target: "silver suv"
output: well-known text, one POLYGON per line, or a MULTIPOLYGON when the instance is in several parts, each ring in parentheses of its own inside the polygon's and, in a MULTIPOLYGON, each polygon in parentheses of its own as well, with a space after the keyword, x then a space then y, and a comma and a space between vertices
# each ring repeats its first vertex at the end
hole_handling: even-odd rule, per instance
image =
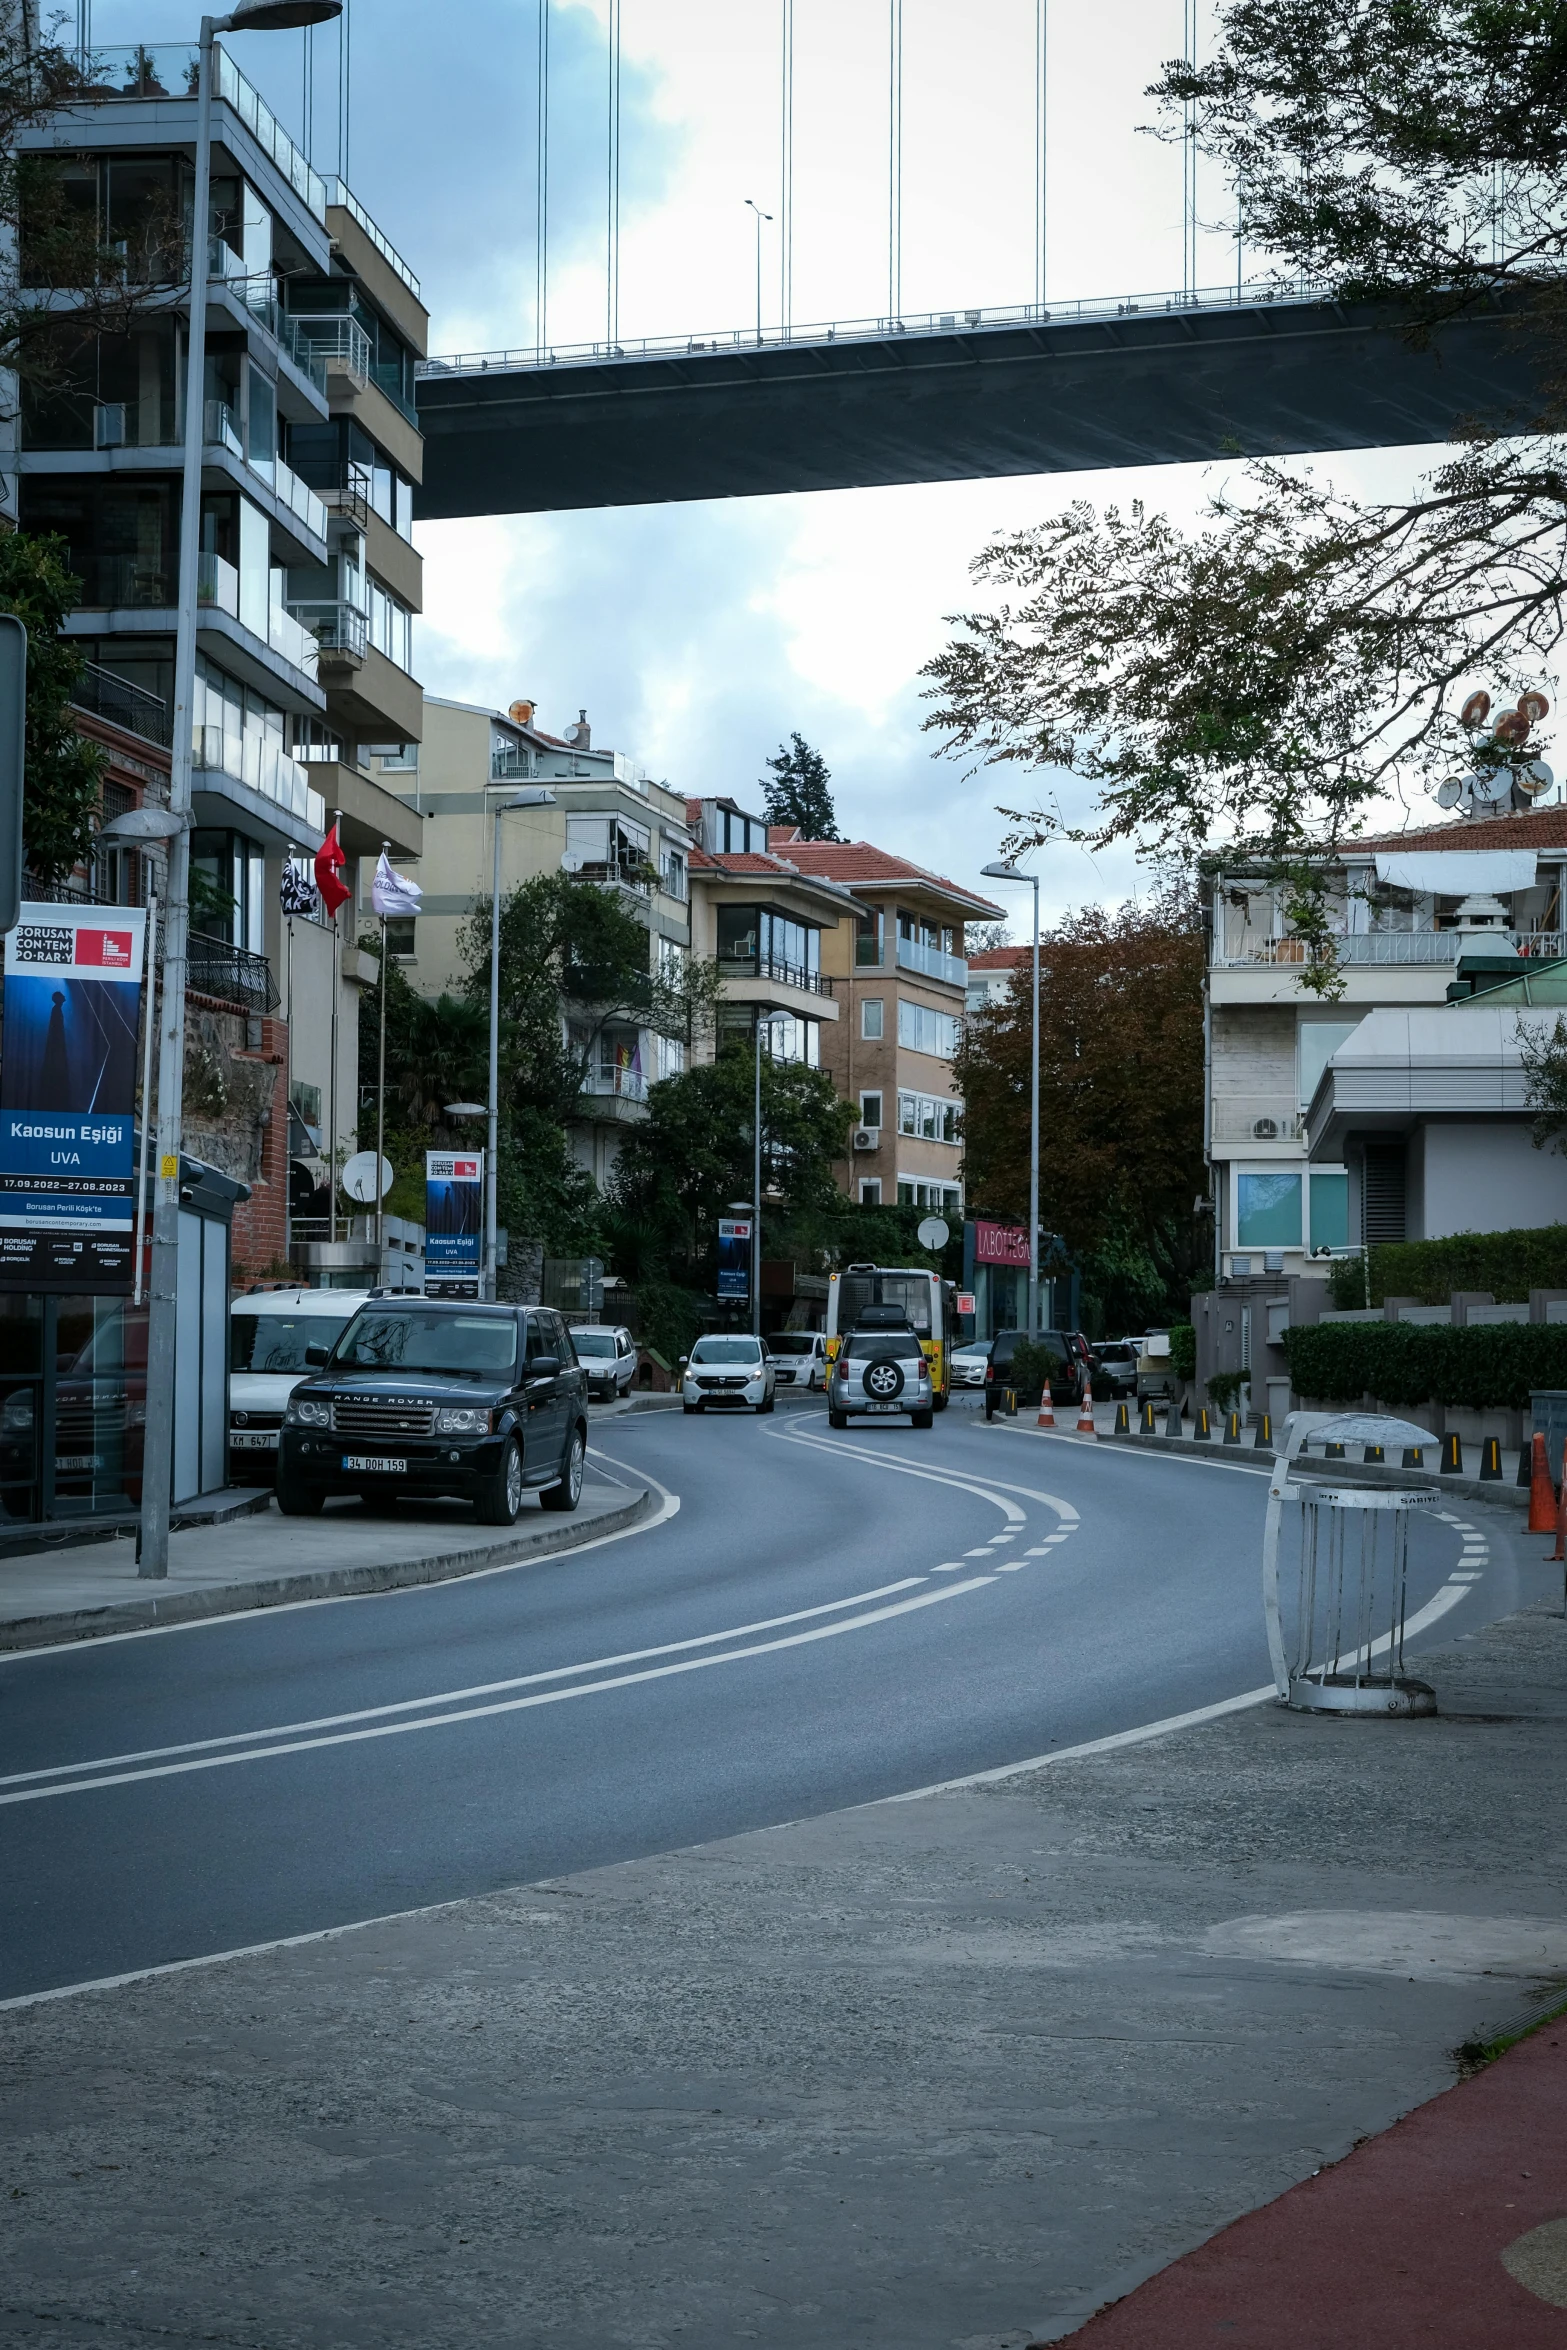
POLYGON ((846 1427, 851 1416, 887 1416, 907 1413, 917 1429, 933 1426, 933 1398, 928 1364, 916 1333, 911 1328, 856 1330, 847 1337, 837 1353, 828 1387, 829 1423, 836 1428, 846 1427))

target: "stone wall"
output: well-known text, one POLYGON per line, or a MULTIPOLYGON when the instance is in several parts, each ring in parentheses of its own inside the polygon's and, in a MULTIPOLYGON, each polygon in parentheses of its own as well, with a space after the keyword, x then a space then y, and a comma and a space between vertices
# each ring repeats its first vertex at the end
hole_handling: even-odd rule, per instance
POLYGON ((280 1019, 255 1017, 215 999, 188 993, 183 1142, 189 1153, 250 1188, 251 1198, 236 1208, 233 1220, 233 1277, 237 1287, 249 1279, 287 1269, 288 1134, 288 1028, 280 1019))

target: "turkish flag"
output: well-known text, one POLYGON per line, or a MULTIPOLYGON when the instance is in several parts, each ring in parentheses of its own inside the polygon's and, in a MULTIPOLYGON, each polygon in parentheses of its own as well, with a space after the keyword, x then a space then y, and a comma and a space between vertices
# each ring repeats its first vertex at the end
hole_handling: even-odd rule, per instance
POLYGON ((338 877, 346 861, 338 836, 338 828, 335 821, 314 861, 315 882, 325 910, 335 918, 338 909, 349 899, 351 892, 338 877))

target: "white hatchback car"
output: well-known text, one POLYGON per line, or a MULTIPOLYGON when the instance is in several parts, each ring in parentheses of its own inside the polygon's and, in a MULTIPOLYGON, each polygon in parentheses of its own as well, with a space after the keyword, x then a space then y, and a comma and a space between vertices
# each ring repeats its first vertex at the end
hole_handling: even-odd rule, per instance
POLYGON ((629 1330, 621 1326, 581 1325, 572 1327, 571 1336, 580 1363, 586 1375, 589 1400, 610 1401, 630 1393, 637 1365, 637 1346, 629 1330))
POLYGON ((271 1483, 275 1472, 283 1413, 292 1389, 307 1374, 306 1345, 332 1345, 355 1313, 369 1300, 370 1292, 311 1288, 284 1288, 241 1295, 231 1305, 229 1447, 231 1476, 238 1481, 271 1483))
POLYGON ((775 1407, 776 1367, 764 1341, 745 1333, 709 1333, 696 1340, 690 1356, 681 1363, 683 1408, 687 1414, 713 1408, 751 1407, 759 1413, 771 1413, 775 1407))
POLYGON ((825 1338, 822 1333, 810 1331, 783 1331, 770 1334, 767 1344, 775 1360, 777 1384, 816 1390, 825 1384, 827 1366, 825 1338))

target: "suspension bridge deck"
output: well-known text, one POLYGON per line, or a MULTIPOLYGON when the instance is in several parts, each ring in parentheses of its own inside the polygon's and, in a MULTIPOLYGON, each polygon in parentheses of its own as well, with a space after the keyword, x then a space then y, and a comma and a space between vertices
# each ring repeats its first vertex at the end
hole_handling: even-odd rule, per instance
POLYGON ((1529 413, 1532 372, 1526 336, 1494 309, 1450 319, 1417 344, 1399 311, 1323 298, 1243 300, 1169 297, 999 316, 963 312, 919 322, 685 340, 567 353, 482 355, 424 362, 416 390, 426 469, 415 510, 424 519, 615 506, 1442 442, 1471 417, 1503 426, 1529 413))

